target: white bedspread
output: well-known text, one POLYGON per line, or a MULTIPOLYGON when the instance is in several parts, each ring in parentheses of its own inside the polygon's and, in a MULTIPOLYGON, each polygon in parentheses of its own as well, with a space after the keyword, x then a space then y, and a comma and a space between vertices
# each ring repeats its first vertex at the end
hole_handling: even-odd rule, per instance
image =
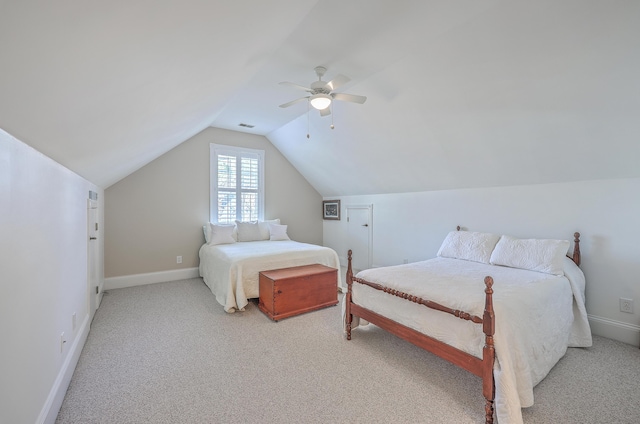
MULTIPOLYGON (((203 245, 199 252, 200 262, 199 269, 200 275, 215 296, 217 301, 223 306, 226 312, 233 312, 237 309, 242 310, 248 303, 248 298, 259 298, 259 272, 261 271, 313 264, 320 264, 340 270, 340 265, 337 253, 330 248, 292 241, 253 241, 219 245, 203 245)), ((340 285, 340 272, 338 272, 338 284, 340 285)))
MULTIPOLYGON (((592 340, 584 303, 585 278, 580 269, 567 257, 564 265, 566 278, 537 272, 491 265, 455 259, 437 258, 431 260, 404 265, 366 270, 358 273, 358 277, 482 317, 484 309, 484 276, 491 275, 494 280, 495 340, 496 360, 494 368, 496 387, 496 413, 499 422, 505 424, 522 424, 521 408, 533 405, 533 387, 542 380, 565 353, 568 346, 591 346, 592 340)), ((353 302, 480 358, 485 341, 481 326, 399 298, 354 282, 352 291, 353 302)))

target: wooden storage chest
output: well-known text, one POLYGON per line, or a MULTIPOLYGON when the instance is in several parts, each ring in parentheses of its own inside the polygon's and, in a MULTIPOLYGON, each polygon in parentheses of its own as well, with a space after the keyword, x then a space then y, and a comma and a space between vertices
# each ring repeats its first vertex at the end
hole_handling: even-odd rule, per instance
POLYGON ((259 272, 259 309, 274 321, 338 304, 337 291, 337 269, 318 264, 314 264, 259 272))

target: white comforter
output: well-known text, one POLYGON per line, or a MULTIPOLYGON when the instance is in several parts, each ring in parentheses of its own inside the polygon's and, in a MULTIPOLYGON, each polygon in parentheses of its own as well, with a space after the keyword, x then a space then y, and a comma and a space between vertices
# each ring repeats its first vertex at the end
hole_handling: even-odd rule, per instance
MULTIPOLYGON (((494 341, 497 359, 494 368, 496 387, 496 413, 499 422, 505 424, 522 423, 521 408, 533 405, 533 387, 542 380, 565 353, 568 346, 591 346, 592 340, 584 303, 585 278, 580 269, 567 257, 564 264, 565 278, 542 273, 454 259, 437 258, 431 260, 404 265, 366 270, 358 273, 358 277, 482 317, 484 308, 484 276, 491 275, 494 280, 494 305, 496 321, 494 341)), ((480 358, 484 341, 482 326, 413 303, 354 282, 352 291, 353 302, 480 358)))
MULTIPOLYGON (((248 298, 259 298, 259 272, 263 271, 317 263, 340 270, 338 254, 330 248, 292 241, 253 241, 219 245, 203 245, 199 252, 200 261, 199 270, 201 276, 225 311, 231 313, 237 309, 242 310, 248 303, 248 298)), ((338 285, 340 285, 340 272, 338 272, 338 285)))

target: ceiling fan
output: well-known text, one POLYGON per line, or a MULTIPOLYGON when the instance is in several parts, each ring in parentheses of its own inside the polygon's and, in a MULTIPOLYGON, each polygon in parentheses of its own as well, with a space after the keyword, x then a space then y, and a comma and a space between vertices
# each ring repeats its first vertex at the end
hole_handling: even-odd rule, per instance
POLYGON ((281 108, 285 108, 297 103, 308 99, 311 106, 320 111, 321 116, 331 115, 330 106, 333 100, 345 101, 362 104, 366 101, 367 97, 357 95, 342 93, 335 93, 334 90, 346 83, 350 81, 350 78, 339 74, 332 80, 328 82, 323 81, 322 78, 328 69, 322 66, 314 68, 319 80, 311 83, 310 87, 306 87, 290 82, 280 82, 279 85, 286 85, 307 91, 310 95, 280 105, 281 108))

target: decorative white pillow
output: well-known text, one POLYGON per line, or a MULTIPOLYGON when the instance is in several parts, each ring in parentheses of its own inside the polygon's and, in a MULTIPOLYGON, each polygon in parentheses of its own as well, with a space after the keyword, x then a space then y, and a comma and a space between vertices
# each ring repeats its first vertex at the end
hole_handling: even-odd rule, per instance
POLYGON ((270 225, 270 240, 273 241, 277 241, 290 240, 290 239, 287 234, 287 225, 271 224, 270 225))
POLYGON ((280 224, 280 219, 272 219, 274 220, 259 221, 258 224, 260 231, 262 240, 269 240, 270 238, 270 231, 269 224, 280 224))
POLYGON ((566 240, 540 239, 518 239, 507 235, 503 235, 497 244, 491 256, 490 261, 491 264, 524 269, 561 276, 564 275, 563 266, 563 261, 571 244, 566 240))
POLYGON ((257 221, 255 222, 241 222, 236 220, 237 232, 237 241, 242 242, 254 241, 258 241, 262 240, 260 229, 257 221))
POLYGON ((232 224, 226 225, 209 224, 210 229, 209 244, 212 245, 228 244, 235 243, 236 241, 233 236, 233 233, 236 226, 232 224))
POLYGON ((210 223, 209 223, 205 225, 204 224, 203 229, 205 240, 205 242, 208 243, 210 239, 210 223))
POLYGON ((449 258, 460 259, 488 264, 493 250, 500 237, 499 235, 488 233, 461 231, 451 231, 444 240, 436 256, 449 258))
POLYGON ((233 235, 234 241, 238 241, 237 238, 237 229, 235 225, 236 224, 219 224, 207 223, 207 224, 203 226, 203 230, 206 244, 207 243, 209 243, 211 236, 211 231, 212 225, 224 225, 228 226, 229 225, 233 226, 233 235))

